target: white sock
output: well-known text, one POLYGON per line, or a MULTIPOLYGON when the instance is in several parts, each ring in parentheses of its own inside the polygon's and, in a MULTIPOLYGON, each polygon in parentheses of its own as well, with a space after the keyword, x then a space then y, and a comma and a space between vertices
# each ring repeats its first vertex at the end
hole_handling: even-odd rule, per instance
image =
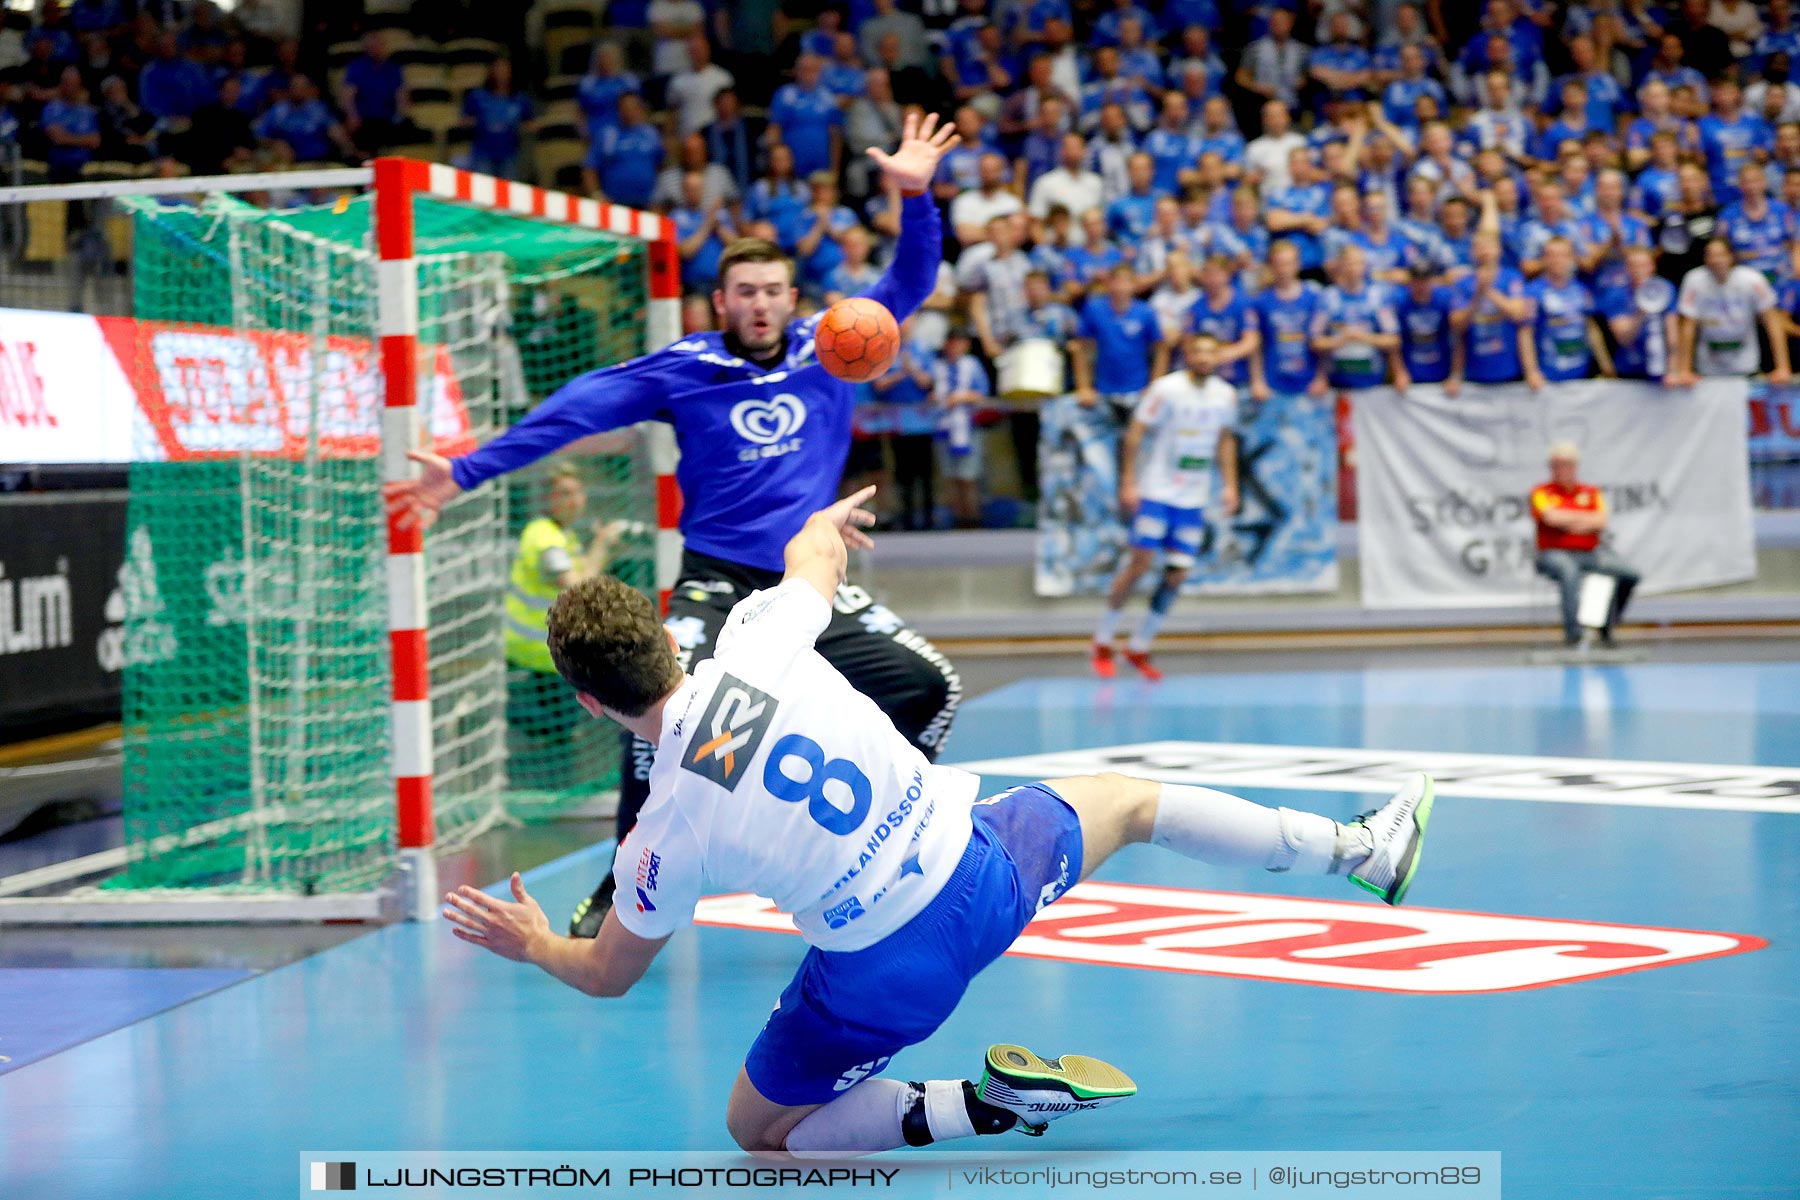
POLYGON ((1104 645, 1109 645, 1113 642, 1122 610, 1109 607, 1104 609, 1095 634, 1095 642, 1104 645))
POLYGON ((1285 808, 1269 808, 1232 795, 1204 787, 1163 784, 1151 841, 1187 857, 1214 865, 1319 874, 1344 873, 1363 862, 1371 850, 1361 826, 1351 830, 1324 816, 1285 808))
POLYGON ((1146 653, 1166 619, 1166 613, 1158 612, 1153 608, 1148 610, 1128 644, 1130 649, 1139 653, 1146 653))
POLYGON ((969 1137, 977 1133, 964 1101, 964 1080, 932 1080, 920 1085, 873 1077, 853 1086, 841 1096, 803 1118, 786 1137, 786 1149, 793 1154, 846 1151, 871 1153, 906 1146, 905 1121, 908 1112, 919 1105, 932 1143, 969 1137))
POLYGON ((843 1151, 878 1152, 903 1146, 902 1119, 913 1098, 911 1085, 905 1082, 877 1077, 863 1080, 835 1099, 806 1116, 787 1134, 786 1147, 792 1153, 843 1151))

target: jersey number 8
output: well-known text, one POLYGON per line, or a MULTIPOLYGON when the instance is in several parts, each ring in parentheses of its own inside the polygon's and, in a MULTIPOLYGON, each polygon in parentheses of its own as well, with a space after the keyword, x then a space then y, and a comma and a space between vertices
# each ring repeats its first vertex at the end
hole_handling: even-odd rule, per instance
POLYGON ((775 744, 766 761, 763 779, 765 789, 779 800, 796 803, 807 800, 809 814, 815 822, 830 833, 842 836, 854 832, 867 816, 872 803, 872 787, 866 775, 848 759, 826 759, 821 745, 802 735, 790 733, 775 744), (825 784, 835 779, 848 789, 852 799, 850 808, 845 810, 832 803, 825 794, 825 784), (788 758, 802 759, 809 768, 806 778, 798 779, 786 773, 785 763, 788 758))

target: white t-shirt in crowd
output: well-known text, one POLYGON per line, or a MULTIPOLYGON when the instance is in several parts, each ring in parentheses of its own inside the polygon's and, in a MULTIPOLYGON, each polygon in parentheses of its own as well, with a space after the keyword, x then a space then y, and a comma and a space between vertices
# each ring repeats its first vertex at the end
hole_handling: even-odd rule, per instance
POLYGON ((1098 173, 1086 170, 1070 171, 1061 165, 1045 173, 1032 184, 1029 194, 1029 211, 1032 216, 1041 220, 1047 218, 1052 208, 1060 203, 1077 219, 1086 211, 1102 207, 1105 200, 1105 183, 1098 173))
POLYGON ((1742 265, 1734 266, 1722 285, 1705 265, 1690 270, 1682 281, 1677 304, 1679 314, 1695 321, 1695 372, 1707 376, 1746 375, 1756 372, 1759 362, 1759 348, 1756 327, 1759 315, 1776 305, 1776 295, 1764 275, 1752 268, 1742 265))
POLYGON ((1237 390, 1215 375, 1196 382, 1186 369, 1160 377, 1149 385, 1131 417, 1148 428, 1139 459, 1139 491, 1141 499, 1180 508, 1205 508, 1211 496, 1215 458, 1221 432, 1235 423, 1238 401, 1237 390))
POLYGON ((1023 205, 1015 194, 1003 188, 997 188, 991 195, 975 190, 962 192, 952 201, 949 212, 950 221, 953 229, 971 225, 984 226, 984 237, 986 223, 994 217, 1014 214, 1023 211, 1023 205))
POLYGON ((718 93, 734 86, 735 80, 731 73, 714 62, 700 69, 676 75, 669 81, 666 91, 667 103, 677 111, 677 131, 682 136, 702 130, 715 119, 714 101, 718 93))
POLYGON ((1249 142, 1245 150, 1245 164, 1248 169, 1261 174, 1264 181, 1261 190, 1265 196, 1290 187, 1292 182, 1289 164, 1291 151, 1307 146, 1306 140, 1301 134, 1291 132, 1280 136, 1263 135, 1249 142))
POLYGON ((938 895, 967 847, 979 776, 933 763, 898 733, 888 716, 817 653, 813 644, 832 619, 832 606, 806 581, 791 580, 753 594, 734 607, 717 640, 716 652, 666 701, 646 805, 615 859, 616 913, 627 930, 643 938, 662 938, 691 921, 704 884, 763 895, 791 914, 804 939, 818 948, 845 952, 870 946, 906 923, 938 895))

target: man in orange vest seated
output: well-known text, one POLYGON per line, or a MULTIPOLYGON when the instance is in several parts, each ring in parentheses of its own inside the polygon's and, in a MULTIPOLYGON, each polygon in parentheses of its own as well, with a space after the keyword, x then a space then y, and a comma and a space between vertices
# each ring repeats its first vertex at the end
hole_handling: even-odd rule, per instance
POLYGON ((1605 499, 1597 487, 1577 482, 1579 454, 1575 444, 1563 440, 1550 448, 1551 481, 1534 488, 1530 502, 1537 529, 1537 571, 1554 581, 1560 589, 1565 641, 1571 646, 1581 642, 1584 634, 1577 618, 1582 579, 1587 573, 1614 576, 1616 587, 1600 641, 1610 646, 1613 626, 1618 621, 1640 576, 1616 555, 1599 544, 1608 520, 1605 499))

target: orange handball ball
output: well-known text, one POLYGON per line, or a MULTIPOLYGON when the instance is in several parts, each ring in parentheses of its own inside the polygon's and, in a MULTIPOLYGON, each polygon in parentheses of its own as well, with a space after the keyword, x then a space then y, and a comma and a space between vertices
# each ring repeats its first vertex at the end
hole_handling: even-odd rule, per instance
POLYGON ((879 302, 868 298, 854 297, 842 300, 828 307, 820 318, 815 334, 815 352, 823 368, 836 378, 855 383, 867 382, 884 374, 893 363, 899 348, 899 333, 897 323, 891 311, 879 302))

